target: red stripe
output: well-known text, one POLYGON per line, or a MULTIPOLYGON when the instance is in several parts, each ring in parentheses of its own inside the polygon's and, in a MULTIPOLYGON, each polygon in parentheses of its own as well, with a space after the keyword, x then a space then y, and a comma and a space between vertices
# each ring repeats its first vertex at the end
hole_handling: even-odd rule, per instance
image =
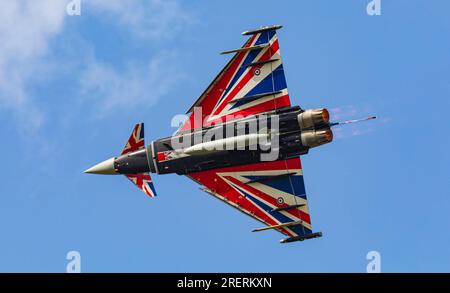
POLYGON ((256 105, 242 110, 237 112, 233 113, 233 115, 237 115, 246 116, 257 114, 269 111, 274 109, 291 106, 290 105, 290 99, 288 93, 287 95, 281 96, 271 100, 256 105))
MULTIPOLYGON (((249 215, 261 220, 268 225, 276 225, 279 223, 258 208, 255 204, 244 197, 221 178, 217 173, 228 172, 260 171, 265 170, 276 170, 297 169, 301 168, 300 158, 292 158, 294 159, 270 162, 264 162, 260 163, 229 167, 207 171, 192 173, 189 175, 192 179, 205 186, 214 192, 216 192, 231 202, 238 205, 239 208, 249 213, 249 215)), ((286 235, 292 236, 296 235, 285 228, 279 228, 278 231, 286 235)))
MULTIPOLYGON (((254 75, 254 70, 248 70, 246 74, 245 75, 227 96, 221 103, 221 104, 216 110, 214 114, 219 113, 228 105, 228 101, 232 100, 236 95, 248 82, 254 75)), ((278 40, 276 39, 272 44, 260 58, 259 60, 255 60, 255 62, 263 61, 268 60, 273 56, 278 49, 278 40)))
MULTIPOLYGON (((206 97, 202 100, 198 106, 202 107, 202 113, 204 118, 211 113, 225 89, 238 70, 241 63, 244 58, 248 52, 245 51, 237 53, 229 67, 217 81, 215 85, 206 93, 206 97)), ((200 123, 194 124, 194 116, 192 112, 190 116, 186 123, 179 129, 182 131, 192 129, 199 124, 201 126, 203 121, 200 121, 200 123)), ((256 39, 257 33, 250 38, 242 48, 250 47, 256 39)))
POLYGON ((252 115, 266 112, 275 109, 290 106, 290 99, 288 93, 287 95, 281 96, 276 98, 239 111, 235 112, 235 113, 220 117, 214 120, 208 122, 209 125, 222 123, 231 121, 248 116, 252 115))
MULTIPOLYGON (((279 205, 276 201, 276 199, 255 188, 244 183, 243 183, 235 178, 227 175, 227 179, 245 190, 249 191, 253 194, 276 207, 285 207, 289 205, 285 204, 279 205)), ((309 224, 311 224, 310 215, 298 209, 293 209, 295 210, 287 210, 286 212, 308 223, 309 224)))
MULTIPOLYGON (((237 205, 241 209, 249 213, 249 215, 254 217, 262 221, 268 225, 275 225, 280 224, 262 211, 255 204, 244 197, 238 192, 235 189, 230 187, 221 177, 217 175, 216 170, 206 171, 189 174, 191 178, 213 191, 218 193, 229 201, 237 205)), ((277 229, 286 235, 291 236, 296 235, 285 229, 277 229)))

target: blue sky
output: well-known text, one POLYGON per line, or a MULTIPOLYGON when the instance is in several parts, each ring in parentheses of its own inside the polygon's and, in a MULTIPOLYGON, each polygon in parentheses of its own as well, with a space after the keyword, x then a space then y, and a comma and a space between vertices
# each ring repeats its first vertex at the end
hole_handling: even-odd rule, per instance
POLYGON ((56 0, 31 1, 2 1, 0 5, 0 129, 2 160, 0 194, 0 272, 65 272, 67 251, 80 251, 82 272, 365 272, 368 252, 375 249, 381 253, 381 270, 385 272, 441 272, 450 270, 450 178, 445 168, 450 163, 447 113, 449 105, 450 2, 442 0, 424 1, 382 0, 382 16, 366 15, 367 0, 325 1, 137 1, 82 1, 82 16, 66 16, 65 5, 70 1, 56 0), (159 198, 149 199, 123 177, 86 175, 81 172, 93 164, 117 154, 123 146, 135 122, 145 122, 147 142, 174 132, 170 122, 173 115, 185 112, 230 57, 217 54, 222 51, 239 47, 246 40, 239 33, 259 25, 284 24, 279 36, 291 101, 305 108, 325 106, 332 110, 335 119, 351 119, 374 114, 380 116, 378 121, 338 129, 334 143, 313 150, 302 160, 314 231, 323 231, 323 238, 286 245, 278 244, 282 236, 276 232, 250 233, 261 224, 239 213, 199 190, 195 183, 178 175, 153 176, 159 198))

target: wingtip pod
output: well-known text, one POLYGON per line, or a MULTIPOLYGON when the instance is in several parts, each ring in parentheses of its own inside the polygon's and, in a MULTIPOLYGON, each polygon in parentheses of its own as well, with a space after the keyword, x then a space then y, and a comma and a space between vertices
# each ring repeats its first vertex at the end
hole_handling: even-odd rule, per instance
POLYGON ((296 236, 287 238, 280 240, 280 243, 288 243, 310 239, 322 237, 322 232, 315 232, 317 233, 313 233, 300 236, 296 236))
POLYGON ((242 35, 251 35, 266 31, 273 30, 277 30, 282 28, 284 26, 280 25, 271 25, 269 26, 263 26, 259 28, 249 30, 242 32, 242 35))

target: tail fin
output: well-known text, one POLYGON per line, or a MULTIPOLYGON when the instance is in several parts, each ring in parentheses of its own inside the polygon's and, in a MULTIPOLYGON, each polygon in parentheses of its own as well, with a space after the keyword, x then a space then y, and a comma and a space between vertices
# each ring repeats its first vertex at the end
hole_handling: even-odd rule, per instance
MULTIPOLYGON (((128 153, 136 151, 145 147, 144 134, 144 123, 137 123, 134 127, 132 132, 124 148, 121 153, 122 156, 128 153)), ((147 195, 150 197, 156 197, 156 192, 151 178, 150 173, 142 173, 140 174, 126 174, 125 176, 147 195)))

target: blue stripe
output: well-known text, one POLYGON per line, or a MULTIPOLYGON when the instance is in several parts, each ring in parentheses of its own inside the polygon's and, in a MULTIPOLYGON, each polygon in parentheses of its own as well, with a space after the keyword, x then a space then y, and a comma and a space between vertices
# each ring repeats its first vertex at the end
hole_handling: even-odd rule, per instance
MULTIPOLYGON (((287 88, 286 79, 285 81, 284 71, 281 63, 275 70, 261 81, 243 97, 247 97, 259 94, 270 92, 283 90, 283 89, 287 88), (272 79, 273 76, 273 81, 272 79)), ((247 104, 253 101, 239 101, 234 104, 231 109, 247 104)))
POLYGON ((270 37, 269 39, 269 34, 266 32, 262 32, 255 43, 255 45, 257 45, 269 43, 270 37))
MULTIPOLYGON (((272 92, 273 87, 272 82, 272 76, 270 73, 269 75, 257 84, 254 88, 250 90, 248 94, 243 97, 245 97, 263 93, 272 92)), ((254 101, 238 101, 230 108, 233 109, 242 106, 249 103, 254 101)))
POLYGON ((144 137, 144 123, 141 123, 140 138, 141 139, 145 138, 144 137))
MULTIPOLYGON (((248 64, 250 64, 254 61, 256 57, 262 50, 263 49, 259 49, 255 50, 249 51, 247 56, 244 60, 242 65, 238 70, 230 83, 218 103, 220 103, 224 97, 226 97, 227 94, 244 72, 246 69, 248 64)), ((263 44, 268 42, 267 40, 267 36, 260 35, 256 41, 254 45, 258 45, 263 44)))
POLYGON ((268 39, 271 40, 276 33, 276 30, 272 30, 267 32, 268 36, 268 39))
MULTIPOLYGON (((268 212, 279 221, 279 222, 284 223, 292 222, 292 219, 284 215, 280 212, 271 212, 272 208, 244 191, 240 188, 236 186, 246 197, 250 198, 253 202, 259 206, 264 210, 268 212)), ((311 230, 301 225, 297 226, 293 226, 288 228, 293 231, 298 235, 303 236, 301 235, 311 234, 312 232, 311 230)))
POLYGON ((306 195, 304 181, 303 176, 299 175, 292 175, 288 177, 281 177, 270 179, 271 176, 246 176, 244 177, 250 180, 265 180, 261 182, 261 183, 271 187, 282 191, 286 193, 293 194, 302 198, 306 199, 306 195), (293 186, 291 188, 291 181, 293 186))
POLYGON ((156 197, 157 196, 156 191, 154 187, 154 184, 152 183, 148 183, 149 186, 152 191, 154 196, 156 197))
POLYGON ((284 72, 283 64, 280 64, 272 73, 274 77, 274 91, 278 91, 287 88, 287 85, 284 72))

